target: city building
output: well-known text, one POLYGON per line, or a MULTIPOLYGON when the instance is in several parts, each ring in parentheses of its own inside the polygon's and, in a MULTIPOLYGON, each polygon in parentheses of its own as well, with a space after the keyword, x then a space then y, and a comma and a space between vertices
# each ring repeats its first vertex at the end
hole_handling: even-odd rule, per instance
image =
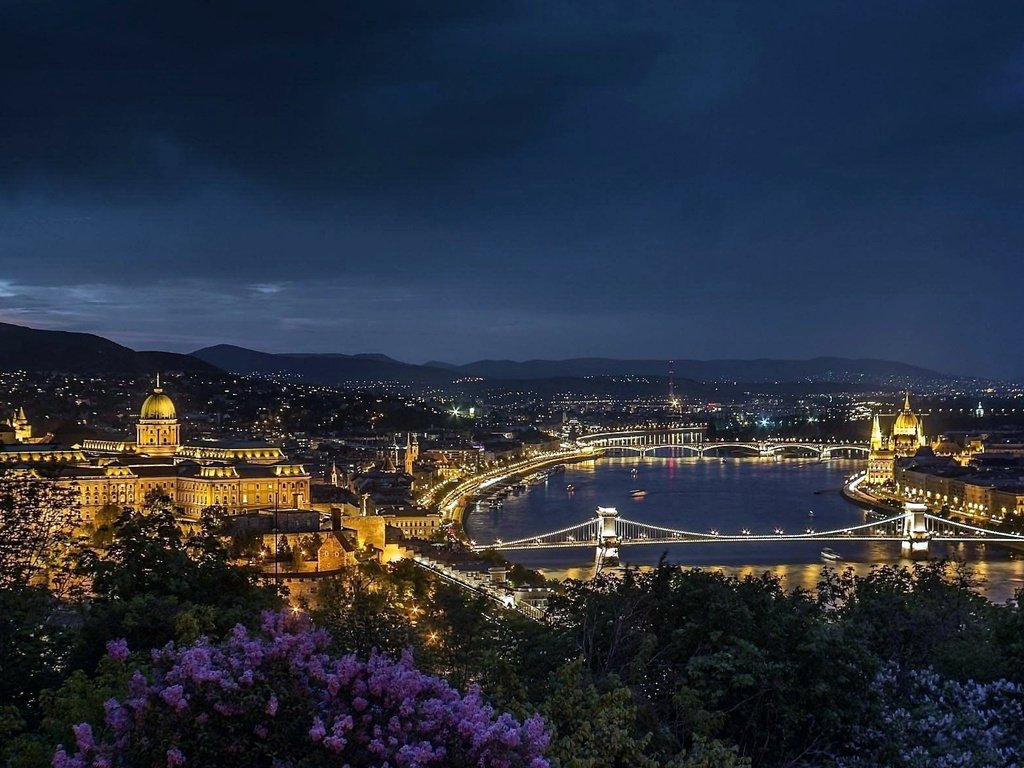
POLYGON ((205 507, 220 506, 233 514, 268 508, 303 508, 310 499, 310 476, 302 464, 289 461, 279 447, 264 442, 207 440, 182 443, 175 405, 158 383, 141 406, 134 441, 128 436, 99 440, 84 440, 80 445, 66 446, 18 443, 1 446, 0 468, 52 476, 75 485, 80 494, 83 524, 90 524, 104 507, 140 506, 150 494, 168 496, 184 517, 196 518, 205 507))
POLYGON ((902 410, 896 414, 889 414, 890 419, 894 416, 888 435, 884 435, 879 414, 873 415, 866 483, 870 485, 886 485, 894 482, 894 466, 897 459, 916 455, 919 449, 927 445, 927 439, 924 433, 923 419, 913 412, 910 405, 909 393, 906 393, 902 410))

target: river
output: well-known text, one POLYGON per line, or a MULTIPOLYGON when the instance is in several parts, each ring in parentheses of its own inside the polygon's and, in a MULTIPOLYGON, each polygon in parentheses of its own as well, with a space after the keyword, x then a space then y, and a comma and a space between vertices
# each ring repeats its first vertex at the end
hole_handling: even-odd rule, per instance
MULTIPOLYGON (((605 458, 567 466, 566 472, 529 488, 518 497, 509 496, 498 511, 485 504, 469 508, 464 519, 467 532, 478 543, 516 539, 559 529, 590 519, 598 506, 616 507, 623 518, 678 529, 736 534, 745 528, 754 533, 772 533, 777 526, 787 533, 801 532, 810 527, 820 531, 863 523, 865 511, 845 500, 838 491, 846 477, 865 466, 862 461, 840 460, 823 463, 807 460, 766 461, 757 459, 702 460, 650 458, 605 458), (632 497, 633 488, 647 491, 645 498, 632 497)), ((872 565, 902 562, 897 542, 816 542, 750 542, 631 546, 620 548, 622 564, 652 567, 664 553, 670 563, 721 570, 740 575, 771 572, 780 576, 787 588, 813 588, 826 564, 819 553, 825 545, 837 550, 844 560, 839 564, 865 574, 872 565)), ((955 544, 932 554, 967 560, 975 570, 983 591, 992 601, 1003 602, 1024 586, 1024 555, 1015 556, 1001 547, 981 544, 955 544)), ((593 573, 594 547, 505 552, 507 558, 555 577, 585 578, 593 573)))

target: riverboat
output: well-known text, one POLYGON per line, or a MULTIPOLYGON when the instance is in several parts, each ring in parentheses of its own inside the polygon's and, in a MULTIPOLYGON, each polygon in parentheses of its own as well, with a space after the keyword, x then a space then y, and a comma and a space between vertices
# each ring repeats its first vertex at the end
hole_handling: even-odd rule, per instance
POLYGON ((833 549, 829 548, 823 548, 820 553, 821 557, 825 560, 834 562, 842 560, 842 556, 838 552, 833 549))

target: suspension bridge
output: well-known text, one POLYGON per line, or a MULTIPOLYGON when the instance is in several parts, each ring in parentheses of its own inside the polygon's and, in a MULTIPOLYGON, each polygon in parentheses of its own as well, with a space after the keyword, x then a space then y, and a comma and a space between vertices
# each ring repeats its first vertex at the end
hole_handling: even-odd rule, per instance
POLYGON ((913 559, 927 559, 931 543, 958 542, 1013 543, 1024 544, 1024 535, 1012 534, 954 521, 931 514, 926 505, 908 502, 901 513, 857 525, 819 531, 809 527, 800 532, 788 533, 777 527, 772 533, 755 533, 746 528, 734 534, 717 530, 701 531, 668 528, 622 518, 614 507, 598 507, 594 517, 571 526, 510 541, 498 540, 491 544, 472 544, 473 551, 495 550, 502 551, 583 547, 595 547, 597 566, 612 558, 617 558, 619 547, 642 545, 741 543, 748 544, 802 541, 885 541, 900 542, 902 555, 913 559))

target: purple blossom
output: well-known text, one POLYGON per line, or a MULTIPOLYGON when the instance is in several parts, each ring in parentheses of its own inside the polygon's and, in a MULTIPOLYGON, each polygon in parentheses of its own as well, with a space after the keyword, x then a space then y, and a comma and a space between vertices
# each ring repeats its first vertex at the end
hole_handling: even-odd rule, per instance
POLYGON ((164 702, 172 707, 177 711, 183 710, 187 705, 184 689, 181 684, 176 684, 163 689, 160 693, 160 697, 164 702))
POLYGON ((225 763, 244 764, 250 759, 278 763, 377 764, 408 768, 476 766, 480 768, 548 768, 543 756, 550 739, 542 719, 535 715, 521 724, 510 715, 495 713, 475 687, 463 696, 446 682, 418 671, 407 654, 398 661, 374 654, 364 662, 352 656, 332 657, 327 653, 330 636, 312 627, 307 615, 286 611, 264 614, 259 634, 237 626, 223 643, 212 644, 204 638, 188 646, 169 646, 152 652, 153 669, 149 678, 136 671, 124 701, 110 700, 105 706, 108 739, 95 745, 88 724, 76 726, 76 754, 69 756, 60 748, 53 759, 54 768, 99 768, 124 763, 180 766, 195 749, 224 756, 225 763), (282 744, 273 733, 303 733, 308 742, 282 744), (257 735, 258 740, 237 739, 238 732, 257 735))
POLYGON ((95 745, 91 727, 87 722, 72 726, 78 752, 87 752, 93 750, 95 745))
POLYGON ((128 658, 129 652, 127 640, 122 638, 108 641, 106 644, 106 649, 107 655, 115 661, 122 662, 128 658))
POLYGON ((848 747, 849 755, 838 759, 839 768, 915 768, 922 765, 931 768, 960 768, 964 766, 1016 766, 1018 756, 1024 753, 1024 739, 1018 725, 1024 717, 1024 687, 1004 680, 983 684, 970 681, 963 683, 944 678, 932 670, 916 670, 902 673, 894 666, 880 673, 872 685, 873 692, 885 704, 877 725, 868 724, 855 729, 853 738, 848 747))

